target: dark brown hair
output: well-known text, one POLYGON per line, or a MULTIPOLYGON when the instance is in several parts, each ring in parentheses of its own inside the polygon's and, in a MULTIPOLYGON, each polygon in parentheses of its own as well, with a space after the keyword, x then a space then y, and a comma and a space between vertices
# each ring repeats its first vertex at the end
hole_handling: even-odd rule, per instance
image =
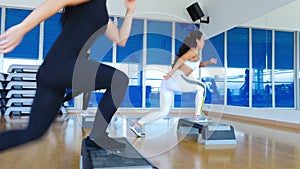
POLYGON ((200 40, 202 38, 203 34, 202 32, 197 30, 198 31, 193 31, 190 33, 189 34, 185 39, 176 56, 174 62, 172 66, 173 67, 179 58, 187 52, 190 48, 194 48, 197 47, 197 43, 196 39, 200 40))

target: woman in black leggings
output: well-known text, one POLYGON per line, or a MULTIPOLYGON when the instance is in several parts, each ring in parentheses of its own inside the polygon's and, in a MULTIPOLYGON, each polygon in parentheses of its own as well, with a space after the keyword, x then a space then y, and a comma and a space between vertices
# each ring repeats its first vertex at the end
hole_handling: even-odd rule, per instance
POLYGON ((46 0, 19 24, 12 27, 5 32, 0 37, 0 52, 3 54, 10 52, 21 42, 24 35, 40 23, 64 8, 62 19, 62 32, 54 43, 42 65, 41 65, 37 74, 37 86, 36 95, 31 110, 29 123, 27 128, 22 130, 13 130, 0 133, 0 151, 32 141, 41 137, 45 133, 57 116, 63 101, 65 92, 67 88, 74 89, 85 92, 102 89, 107 89, 99 104, 93 128, 88 138, 89 141, 99 148, 115 149, 126 146, 107 136, 106 129, 122 100, 128 85, 128 77, 122 72, 112 67, 97 62, 89 61, 86 55, 88 50, 98 35, 104 34, 110 39, 119 45, 124 46, 130 33, 132 21, 132 15, 135 9, 135 0, 125 0, 125 4, 127 8, 126 16, 120 29, 109 19, 106 7, 106 0, 46 0))

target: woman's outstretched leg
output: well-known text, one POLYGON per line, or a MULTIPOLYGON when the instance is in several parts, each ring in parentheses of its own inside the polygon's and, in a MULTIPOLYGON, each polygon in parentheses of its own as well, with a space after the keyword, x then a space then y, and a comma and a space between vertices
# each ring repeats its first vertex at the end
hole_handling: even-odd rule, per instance
POLYGON ((166 80, 162 80, 162 83, 160 89, 160 110, 158 111, 153 112, 149 113, 143 117, 133 124, 130 128, 138 137, 144 137, 145 135, 143 127, 146 124, 154 121, 169 114, 170 109, 172 105, 172 101, 174 100, 174 93, 173 91, 168 89, 167 86, 168 82, 166 80))
POLYGON ((47 130, 57 116, 63 99, 64 94, 64 90, 60 90, 49 88, 40 84, 37 86, 36 95, 31 109, 30 118, 27 128, 20 130, 15 130, 5 131, 0 134, 0 151, 8 149, 40 138, 47 130))
POLYGON ((160 110, 158 111, 153 112, 149 113, 143 117, 137 122, 141 124, 141 125, 152 122, 163 117, 168 115, 171 107, 172 106, 172 102, 174 98, 174 92, 170 90, 167 89, 166 85, 166 81, 164 80, 163 79, 162 84, 160 90, 160 110))

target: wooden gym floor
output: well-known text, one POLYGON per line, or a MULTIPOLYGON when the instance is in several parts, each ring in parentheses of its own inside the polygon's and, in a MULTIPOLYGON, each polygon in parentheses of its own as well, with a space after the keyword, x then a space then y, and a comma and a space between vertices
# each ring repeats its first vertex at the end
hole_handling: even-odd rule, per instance
MULTIPOLYGON (((147 134, 147 138, 135 138, 133 134, 129 131, 129 127, 138 116, 123 116, 119 115, 114 118, 108 129, 113 137, 126 136, 139 151, 150 161, 156 166, 161 169, 263 169, 300 169, 300 130, 275 127, 221 119, 221 123, 229 124, 233 126, 235 130, 237 139, 237 145, 232 145, 206 146, 198 143, 196 135, 181 135, 177 133, 177 125, 178 117, 172 116, 159 120, 153 124, 148 124, 145 128, 147 134)), ((54 122, 52 126, 42 139, 4 152, 0 152, 0 169, 79 169, 80 160, 81 142, 84 137, 89 133, 90 129, 82 129, 80 121, 81 117, 79 114, 69 114, 65 120, 54 122)), ((0 131, 18 128, 24 128, 27 124, 25 119, 23 123, 7 123, 2 115, 0 122, 0 131)))

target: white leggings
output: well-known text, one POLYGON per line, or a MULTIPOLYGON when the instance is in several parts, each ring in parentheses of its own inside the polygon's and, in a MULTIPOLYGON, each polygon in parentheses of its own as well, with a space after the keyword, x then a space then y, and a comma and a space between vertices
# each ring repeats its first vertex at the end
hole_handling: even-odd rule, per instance
POLYGON ((182 71, 176 70, 171 79, 165 80, 163 79, 161 84, 160 91, 160 110, 155 112, 152 112, 146 115, 139 120, 138 123, 143 124, 155 121, 156 120, 167 115, 168 115, 169 112, 171 107, 172 102, 174 99, 174 92, 192 92, 197 91, 195 101, 195 115, 201 115, 202 111, 202 107, 204 103, 205 94, 206 88, 204 83, 196 80, 191 76, 193 75, 187 76, 186 77, 182 71))

